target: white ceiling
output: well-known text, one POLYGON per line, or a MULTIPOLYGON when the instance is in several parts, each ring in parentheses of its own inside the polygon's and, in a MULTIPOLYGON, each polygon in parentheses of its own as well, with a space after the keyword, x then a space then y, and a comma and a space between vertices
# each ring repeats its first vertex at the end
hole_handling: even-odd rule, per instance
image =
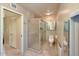
POLYGON ((47 11, 47 10, 51 10, 49 11, 54 13, 52 14, 56 14, 59 8, 60 4, 56 3, 20 3, 19 5, 23 6, 24 8, 31 11, 37 15, 38 16, 44 16, 47 11))

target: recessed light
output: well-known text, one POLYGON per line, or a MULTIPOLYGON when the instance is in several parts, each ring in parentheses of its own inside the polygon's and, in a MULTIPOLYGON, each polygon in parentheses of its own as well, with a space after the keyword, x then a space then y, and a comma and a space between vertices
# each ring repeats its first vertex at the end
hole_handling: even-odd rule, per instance
POLYGON ((47 13, 44 15, 51 15, 51 13, 47 13))
POLYGON ((48 16, 52 14, 52 13, 54 13, 49 10, 46 10, 48 11, 44 14, 48 16))

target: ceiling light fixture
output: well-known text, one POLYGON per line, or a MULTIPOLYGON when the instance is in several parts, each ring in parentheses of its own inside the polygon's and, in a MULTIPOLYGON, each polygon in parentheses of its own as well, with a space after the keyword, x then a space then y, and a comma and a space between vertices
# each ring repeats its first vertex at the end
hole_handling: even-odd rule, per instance
POLYGON ((52 14, 52 13, 54 13, 49 10, 46 10, 48 11, 44 14, 48 16, 52 14))

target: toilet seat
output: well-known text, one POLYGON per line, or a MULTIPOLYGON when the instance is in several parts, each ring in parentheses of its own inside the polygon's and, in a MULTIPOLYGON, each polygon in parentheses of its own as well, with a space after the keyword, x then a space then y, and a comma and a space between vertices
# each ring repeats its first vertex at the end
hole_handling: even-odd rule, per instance
POLYGON ((49 38, 49 43, 51 47, 54 42, 54 38, 53 35, 50 35, 49 38))

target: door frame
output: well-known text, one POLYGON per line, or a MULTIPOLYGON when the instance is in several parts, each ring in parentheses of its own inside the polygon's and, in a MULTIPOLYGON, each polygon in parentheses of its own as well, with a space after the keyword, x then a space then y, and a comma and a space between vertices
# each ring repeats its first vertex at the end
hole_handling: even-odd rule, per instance
MULTIPOLYGON (((75 56, 76 55, 76 50, 75 49, 76 48, 76 44, 75 44, 76 43, 74 39, 76 38, 72 39, 73 36, 75 36, 75 35, 71 35, 71 34, 74 34, 71 32, 72 30, 71 28, 72 28, 73 25, 72 25, 72 21, 74 23, 74 21, 71 18, 79 14, 79 8, 73 11, 73 12, 69 15, 69 19, 70 19, 70 32, 69 35, 71 36, 69 37, 69 56, 73 56, 74 55, 75 56), (72 26, 71 26, 72 25, 72 26)), ((74 30, 75 30, 75 29, 74 30)), ((74 31, 75 32, 75 31, 74 31)))
POLYGON ((21 46, 20 44, 21 48, 20 51, 21 49, 21 53, 23 53, 23 22, 24 22, 23 18, 23 14, 14 10, 13 9, 2 6, 1 7, 1 53, 3 50, 3 37, 4 25, 4 18, 3 20, 4 14, 4 9, 8 10, 14 13, 21 15, 21 37, 20 35, 21 39, 21 46))

